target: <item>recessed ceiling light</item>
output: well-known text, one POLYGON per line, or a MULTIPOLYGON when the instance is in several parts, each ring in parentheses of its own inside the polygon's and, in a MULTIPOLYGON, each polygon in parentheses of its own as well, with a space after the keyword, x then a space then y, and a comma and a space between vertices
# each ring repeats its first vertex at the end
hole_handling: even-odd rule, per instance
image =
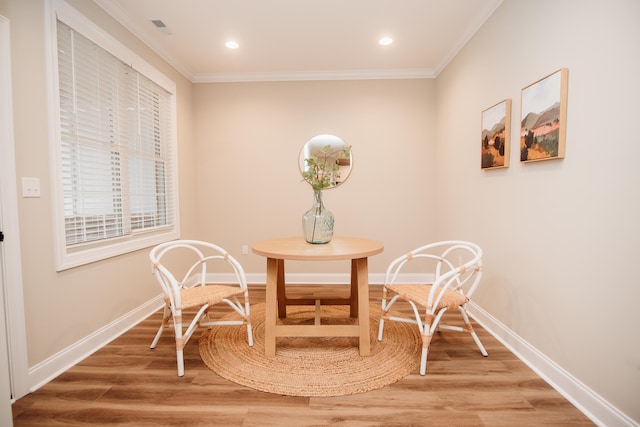
POLYGON ((390 37, 383 37, 381 38, 380 38, 378 43, 383 46, 387 46, 392 44, 393 43, 393 39, 390 37))
POLYGON ((239 48, 239 44, 235 41, 230 40, 225 43, 225 46, 230 49, 235 49, 239 48))

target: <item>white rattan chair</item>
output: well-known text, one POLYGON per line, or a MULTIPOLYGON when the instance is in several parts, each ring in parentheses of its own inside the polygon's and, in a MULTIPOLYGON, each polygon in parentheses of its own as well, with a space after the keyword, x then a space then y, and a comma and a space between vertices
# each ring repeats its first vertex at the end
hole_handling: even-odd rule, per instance
POLYGON ((472 327, 465 307, 480 282, 482 275, 482 249, 475 244, 463 241, 443 241, 422 246, 392 261, 386 271, 382 300, 382 313, 379 325, 378 340, 382 341, 385 320, 390 320, 416 324, 422 337, 422 351, 420 369, 420 374, 425 375, 429 348, 434 332, 443 329, 469 332, 484 357, 488 354, 472 327), (418 271, 429 274, 432 278, 431 284, 419 283, 399 284, 400 273, 405 267, 414 274, 418 271), (390 315, 389 311, 398 300, 407 301, 413 310, 414 318, 390 315), (445 312, 458 309, 464 321, 464 327, 441 324, 440 322, 445 312), (394 296, 387 302, 390 292, 394 296))
POLYGON ((248 290, 245 273, 240 263, 223 249, 211 243, 193 240, 178 240, 161 244, 153 248, 150 253, 153 272, 164 293, 165 306, 161 325, 150 347, 155 348, 165 328, 169 326, 169 320, 172 320, 175 336, 178 376, 184 376, 184 364, 183 349, 198 326, 229 325, 246 325, 249 346, 253 346, 253 341, 248 290), (239 316, 238 320, 225 320, 211 321, 209 314, 210 307, 221 302, 228 304, 239 316), (212 278, 209 274, 214 272, 222 274, 228 284, 210 284, 212 278), (188 325, 183 318, 186 309, 189 317, 194 314, 188 325), (238 297, 244 298, 241 303, 238 297))

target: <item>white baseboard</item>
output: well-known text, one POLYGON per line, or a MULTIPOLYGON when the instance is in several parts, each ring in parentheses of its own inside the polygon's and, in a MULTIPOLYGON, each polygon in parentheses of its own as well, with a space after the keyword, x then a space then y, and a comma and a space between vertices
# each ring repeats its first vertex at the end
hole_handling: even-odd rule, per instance
MULTIPOLYGON (((159 295, 104 327, 28 369, 26 382, 29 391, 32 392, 38 389, 133 327, 160 309, 164 305, 163 298, 159 295)), ((288 283, 305 284, 349 284, 349 274, 302 274, 287 274, 286 279, 288 283)), ((259 273, 245 275, 249 284, 266 284, 266 274, 259 273)), ((207 276, 211 283, 227 283, 234 279, 234 275, 220 274, 207 276)), ((382 284, 384 280, 384 274, 370 274, 369 278, 370 284, 382 284)))
POLYGON ((95 352, 139 323, 160 309, 164 304, 163 298, 159 296, 149 301, 95 332, 28 369, 28 378, 29 390, 33 392, 95 352))
MULTIPOLYGON (((319 274, 307 273, 287 273, 285 276, 285 283, 300 284, 346 284, 350 283, 350 274, 332 273, 319 274)), ((424 283, 430 279, 433 275, 415 274, 404 274, 401 278, 402 283, 424 283)), ((266 274, 246 274, 248 284, 260 284, 264 285, 266 282, 266 274)), ((381 285, 384 283, 385 273, 369 273, 368 280, 370 285, 381 285)), ((212 283, 224 283, 224 279, 220 277, 211 277, 212 283)), ((229 280, 228 276, 226 279, 229 280)))
POLYGON ((472 318, 540 376, 549 384, 595 423, 600 426, 613 427, 623 427, 638 426, 638 424, 574 377, 560 366, 551 360, 477 305, 472 302, 467 306, 469 314, 472 318))
MULTIPOLYGON (((477 305, 471 302, 468 307, 469 315, 540 376, 595 423, 600 426, 613 427, 623 427, 638 426, 638 424, 574 377, 477 305)), ((42 386, 130 329, 160 309, 163 305, 162 297, 158 296, 97 331, 29 369, 28 374, 29 390, 34 391, 42 386)), ((287 283, 306 284, 349 284, 349 274, 301 274, 287 274, 286 279, 287 283)), ((248 284, 265 284, 266 274, 247 274, 248 284)), ((384 281, 384 274, 369 274, 370 285, 381 285, 384 281)), ((417 275, 408 275, 400 280, 406 283, 423 281, 426 279, 417 275)), ((224 283, 231 279, 227 275, 210 276, 211 283, 224 283)))

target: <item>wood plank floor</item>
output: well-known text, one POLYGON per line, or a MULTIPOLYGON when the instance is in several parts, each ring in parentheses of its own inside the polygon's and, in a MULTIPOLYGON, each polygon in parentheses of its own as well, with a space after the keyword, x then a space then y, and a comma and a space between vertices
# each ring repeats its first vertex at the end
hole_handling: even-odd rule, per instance
MULTIPOLYGON (((314 398, 281 396, 257 391, 232 383, 211 372, 200 359, 197 342, 200 332, 196 333, 185 349, 185 377, 176 376, 175 349, 172 334, 166 332, 155 350, 148 349, 162 317, 158 312, 40 389, 16 401, 12 407, 15 426, 84 426, 103 425, 126 426, 417 426, 583 426, 594 424, 483 329, 473 324, 490 356, 483 358, 469 335, 445 330, 433 339, 426 376, 422 377, 416 372, 389 386, 362 394, 337 397, 314 398)), ((264 287, 251 287, 251 304, 264 301, 264 287)), ((371 301, 380 302, 381 287, 372 285, 371 301)), ((309 287, 287 287, 289 295, 310 291, 309 287)))

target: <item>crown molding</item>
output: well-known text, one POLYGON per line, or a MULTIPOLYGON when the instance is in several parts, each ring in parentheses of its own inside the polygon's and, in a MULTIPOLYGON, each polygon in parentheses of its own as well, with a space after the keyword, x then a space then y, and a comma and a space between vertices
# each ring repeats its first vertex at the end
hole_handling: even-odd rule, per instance
POLYGON ((331 71, 302 71, 280 72, 250 72, 228 73, 194 74, 191 81, 195 83, 244 82, 285 81, 307 81, 330 80, 359 80, 394 79, 415 79, 436 78, 436 73, 431 69, 386 69, 384 70, 353 70, 331 71))

